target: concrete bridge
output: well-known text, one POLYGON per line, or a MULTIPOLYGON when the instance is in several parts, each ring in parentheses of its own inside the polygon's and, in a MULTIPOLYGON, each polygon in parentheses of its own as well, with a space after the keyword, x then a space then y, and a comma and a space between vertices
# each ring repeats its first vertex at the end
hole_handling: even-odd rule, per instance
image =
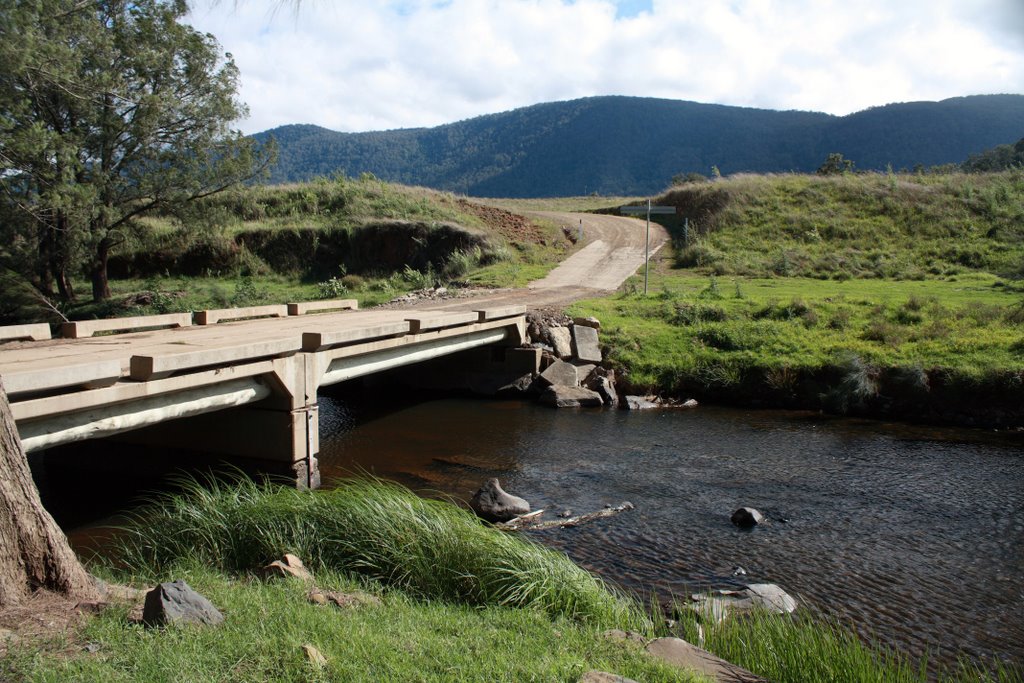
POLYGON ((298 487, 319 486, 317 392, 319 387, 475 348, 493 347, 487 358, 519 376, 539 369, 539 354, 532 349, 517 349, 525 337, 525 309, 521 306, 490 307, 472 311, 390 310, 357 311, 355 301, 343 300, 64 324, 61 339, 51 339, 48 325, 0 327, 0 370, 25 451, 32 452, 67 443, 116 435, 131 441, 238 456, 261 461, 261 469, 293 478, 298 487))

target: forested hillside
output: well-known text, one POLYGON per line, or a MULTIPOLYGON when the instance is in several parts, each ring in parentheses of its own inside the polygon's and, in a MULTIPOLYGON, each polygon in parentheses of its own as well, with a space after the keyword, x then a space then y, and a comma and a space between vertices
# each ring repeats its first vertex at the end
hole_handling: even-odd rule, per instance
POLYGON ((340 172, 353 176, 368 172, 386 180, 459 192, 474 196, 566 196, 588 194, 648 194, 662 190, 677 174, 756 172, 814 171, 831 152, 840 152, 861 170, 910 168, 962 162, 970 155, 1001 144, 1010 144, 1024 136, 1024 95, 988 95, 882 106, 842 117, 810 112, 765 110, 650 98, 600 97, 537 105, 432 128, 360 133, 341 133, 310 125, 283 126, 254 136, 261 140, 274 136, 281 150, 271 182, 297 181, 340 172))

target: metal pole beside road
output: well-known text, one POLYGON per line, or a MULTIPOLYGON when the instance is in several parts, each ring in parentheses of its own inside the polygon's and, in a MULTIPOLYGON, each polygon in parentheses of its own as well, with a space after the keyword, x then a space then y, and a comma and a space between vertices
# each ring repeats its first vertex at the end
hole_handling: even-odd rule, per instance
POLYGON ((651 204, 651 200, 648 198, 647 207, 645 243, 645 262, 644 285, 644 295, 648 295, 649 254, 649 242, 650 224, 651 204))
POLYGON ((646 214, 645 252, 644 293, 646 297, 648 291, 649 267, 649 246, 650 224, 650 217, 652 213, 659 214, 674 214, 678 212, 675 206, 652 206, 652 202, 648 198, 646 207, 642 206, 626 206, 620 207, 620 213, 626 215, 631 215, 646 214))

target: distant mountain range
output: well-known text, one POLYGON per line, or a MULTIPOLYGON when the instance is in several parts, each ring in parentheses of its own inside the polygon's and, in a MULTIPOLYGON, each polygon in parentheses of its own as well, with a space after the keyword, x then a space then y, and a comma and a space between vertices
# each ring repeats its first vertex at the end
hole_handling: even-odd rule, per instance
POLYGON ((709 175, 713 166, 723 172, 813 172, 831 152, 840 152, 861 170, 901 169, 963 162, 969 154, 1024 138, 1024 95, 980 95, 929 102, 891 104, 840 117, 816 112, 767 110, 662 99, 608 96, 541 104, 435 127, 346 134, 311 125, 286 125, 254 135, 260 141, 274 136, 281 152, 270 182, 300 181, 341 172, 354 177, 368 171, 385 180, 452 191, 472 196, 533 197, 591 194, 640 195, 656 193, 668 186, 673 176, 693 172, 709 175))

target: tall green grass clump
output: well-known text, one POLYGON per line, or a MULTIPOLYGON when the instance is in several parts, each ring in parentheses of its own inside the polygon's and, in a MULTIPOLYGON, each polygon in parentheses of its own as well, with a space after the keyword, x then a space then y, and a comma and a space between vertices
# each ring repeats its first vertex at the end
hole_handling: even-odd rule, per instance
POLYGON ((717 624, 707 625, 700 632, 696 612, 677 606, 676 611, 681 617, 678 627, 683 638, 694 643, 703 641, 703 647, 714 654, 777 683, 925 683, 930 680, 945 683, 1022 683, 1022 670, 996 661, 989 668, 964 660, 955 668, 929 667, 927 656, 916 662, 902 653, 875 643, 865 642, 851 630, 834 621, 813 616, 804 611, 789 615, 782 615, 756 610, 748 614, 732 616, 717 624))
POLYGON ((127 528, 118 557, 130 571, 159 578, 180 562, 198 562, 224 571, 245 572, 259 568, 285 552, 295 553, 314 569, 339 571, 396 588, 414 597, 477 606, 533 607, 551 614, 599 625, 646 629, 650 626, 637 602, 621 594, 564 556, 536 543, 483 525, 473 514, 446 501, 426 500, 397 485, 371 479, 346 480, 333 490, 302 492, 268 483, 258 484, 248 481, 183 481, 181 493, 164 495, 145 508, 127 528))

